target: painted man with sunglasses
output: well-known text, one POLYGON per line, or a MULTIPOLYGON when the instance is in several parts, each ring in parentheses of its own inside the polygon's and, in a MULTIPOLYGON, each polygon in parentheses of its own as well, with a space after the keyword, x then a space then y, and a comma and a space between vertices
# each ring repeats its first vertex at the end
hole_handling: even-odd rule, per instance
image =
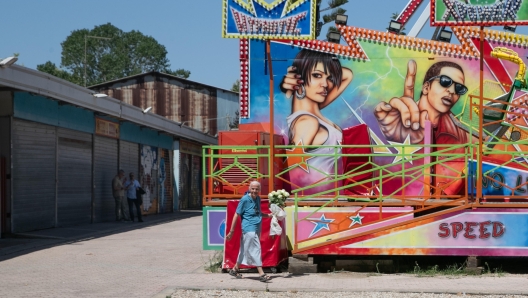
MULTIPOLYGON (((411 144, 419 144, 423 142, 424 136, 425 121, 429 119, 433 128, 433 138, 435 144, 463 144, 468 142, 468 133, 460 127, 460 123, 454 118, 450 110, 468 89, 464 84, 465 79, 463 70, 458 64, 448 61, 437 62, 430 67, 424 77, 419 100, 414 101, 414 89, 417 66, 415 60, 409 60, 407 67, 407 72, 404 84, 403 96, 393 98, 388 102, 380 102, 375 108, 374 113, 382 131, 388 141, 404 143, 408 136, 411 144)), ((437 174, 454 177, 458 174, 448 168, 452 167, 461 170, 464 165, 456 161, 445 163, 446 167, 442 166, 436 167, 437 174)), ((447 194, 457 194, 464 186, 462 179, 458 182, 452 182, 443 190, 447 194)), ((463 153, 465 148, 456 148, 448 153, 463 153)), ((442 181, 436 181, 441 184, 448 182, 442 181)))

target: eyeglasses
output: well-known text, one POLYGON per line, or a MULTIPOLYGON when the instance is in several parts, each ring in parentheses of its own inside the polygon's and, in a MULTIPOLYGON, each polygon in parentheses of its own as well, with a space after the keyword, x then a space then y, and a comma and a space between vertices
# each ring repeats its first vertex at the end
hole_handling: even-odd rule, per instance
POLYGON ((438 78, 439 78, 439 82, 441 86, 446 88, 450 87, 454 82, 455 85, 455 93, 459 95, 461 95, 465 94, 468 90, 468 89, 465 85, 455 82, 449 77, 445 75, 438 75, 440 76, 435 76, 429 79, 427 82, 429 82, 438 78))

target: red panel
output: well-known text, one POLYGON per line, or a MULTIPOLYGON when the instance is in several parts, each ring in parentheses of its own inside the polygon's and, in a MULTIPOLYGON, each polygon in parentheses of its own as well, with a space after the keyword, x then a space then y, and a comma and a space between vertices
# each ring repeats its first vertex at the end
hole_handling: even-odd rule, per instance
MULTIPOLYGON (((369 156, 343 156, 342 160, 343 164, 344 173, 347 173, 347 180, 344 181, 345 186, 361 181, 373 178, 372 172, 358 175, 353 175, 353 172, 348 173, 356 168, 360 168, 356 171, 360 172, 372 169, 372 165, 368 164, 369 160, 369 156)), ((366 124, 361 124, 356 126, 344 129, 343 132, 343 145, 370 145, 370 138, 368 128, 366 124)), ((344 194, 349 195, 356 195, 368 193, 368 189, 372 188, 372 182, 371 182, 344 189, 344 194)), ((350 148, 343 147, 342 152, 344 154, 372 154, 371 148, 366 147, 362 148, 360 147, 350 148)))
MULTIPOLYGON (((262 230, 260 240, 262 252, 261 253, 263 267, 275 267, 288 258, 287 238, 286 237, 284 221, 280 222, 283 231, 282 235, 271 237, 269 235, 271 220, 270 218, 262 218, 262 230)), ((224 260, 222 266, 223 269, 229 268, 233 268, 236 263, 240 246, 240 242, 242 233, 240 219, 235 228, 233 238, 229 241, 225 240, 224 247, 224 260)), ((226 236, 229 228, 231 228, 232 220, 239 202, 238 200, 230 200, 227 205, 226 226, 226 236)), ((261 200, 261 209, 264 214, 270 213, 268 205, 268 200, 261 200)), ((251 266, 247 266, 241 265, 241 268, 252 268, 251 266)))
MULTIPOLYGON (((499 82, 500 82, 507 92, 509 92, 512 84, 513 84, 512 80, 501 61, 499 59, 491 57, 491 53, 493 49, 489 42, 485 40, 483 43, 484 51, 484 60, 490 69, 490 70, 497 80, 499 82)), ((480 40, 473 38, 471 40, 476 47, 480 50, 480 40)))

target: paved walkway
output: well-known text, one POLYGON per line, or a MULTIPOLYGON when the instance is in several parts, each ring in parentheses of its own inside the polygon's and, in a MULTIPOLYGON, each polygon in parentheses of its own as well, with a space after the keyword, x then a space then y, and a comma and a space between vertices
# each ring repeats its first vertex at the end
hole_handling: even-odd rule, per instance
POLYGON ((215 251, 202 251, 202 220, 200 212, 184 212, 166 215, 147 216, 144 223, 104 223, 40 231, 24 234, 25 238, 14 238, 0 239, 0 297, 165 297, 172 294, 176 289, 225 289, 283 291, 373 291, 457 293, 476 294, 528 294, 528 275, 476 276, 456 278, 437 277, 426 278, 409 275, 391 275, 371 276, 354 273, 329 273, 298 275, 274 274, 271 282, 265 284, 258 281, 256 273, 246 274, 244 279, 237 280, 226 274, 214 274, 205 272, 204 267, 215 251))

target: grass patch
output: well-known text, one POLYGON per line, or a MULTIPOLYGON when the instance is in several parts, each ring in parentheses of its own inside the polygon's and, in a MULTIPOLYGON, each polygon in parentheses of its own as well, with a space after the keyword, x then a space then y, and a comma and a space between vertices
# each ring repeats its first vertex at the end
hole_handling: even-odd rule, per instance
POLYGON ((428 268, 421 268, 417 261, 415 265, 412 273, 419 277, 447 276, 457 276, 468 275, 464 270, 466 263, 460 264, 456 263, 452 265, 448 265, 444 267, 441 267, 437 265, 426 267, 428 268))
POLYGON ((204 267, 205 271, 212 273, 216 273, 220 272, 222 266, 223 260, 223 250, 219 250, 221 251, 215 251, 215 253, 211 256, 209 256, 207 261, 204 261, 204 267))
POLYGON ((488 263, 486 262, 485 261, 486 271, 487 269, 486 274, 488 275, 492 275, 497 277, 501 277, 505 276, 506 271, 503 271, 502 266, 491 269, 488 263))

